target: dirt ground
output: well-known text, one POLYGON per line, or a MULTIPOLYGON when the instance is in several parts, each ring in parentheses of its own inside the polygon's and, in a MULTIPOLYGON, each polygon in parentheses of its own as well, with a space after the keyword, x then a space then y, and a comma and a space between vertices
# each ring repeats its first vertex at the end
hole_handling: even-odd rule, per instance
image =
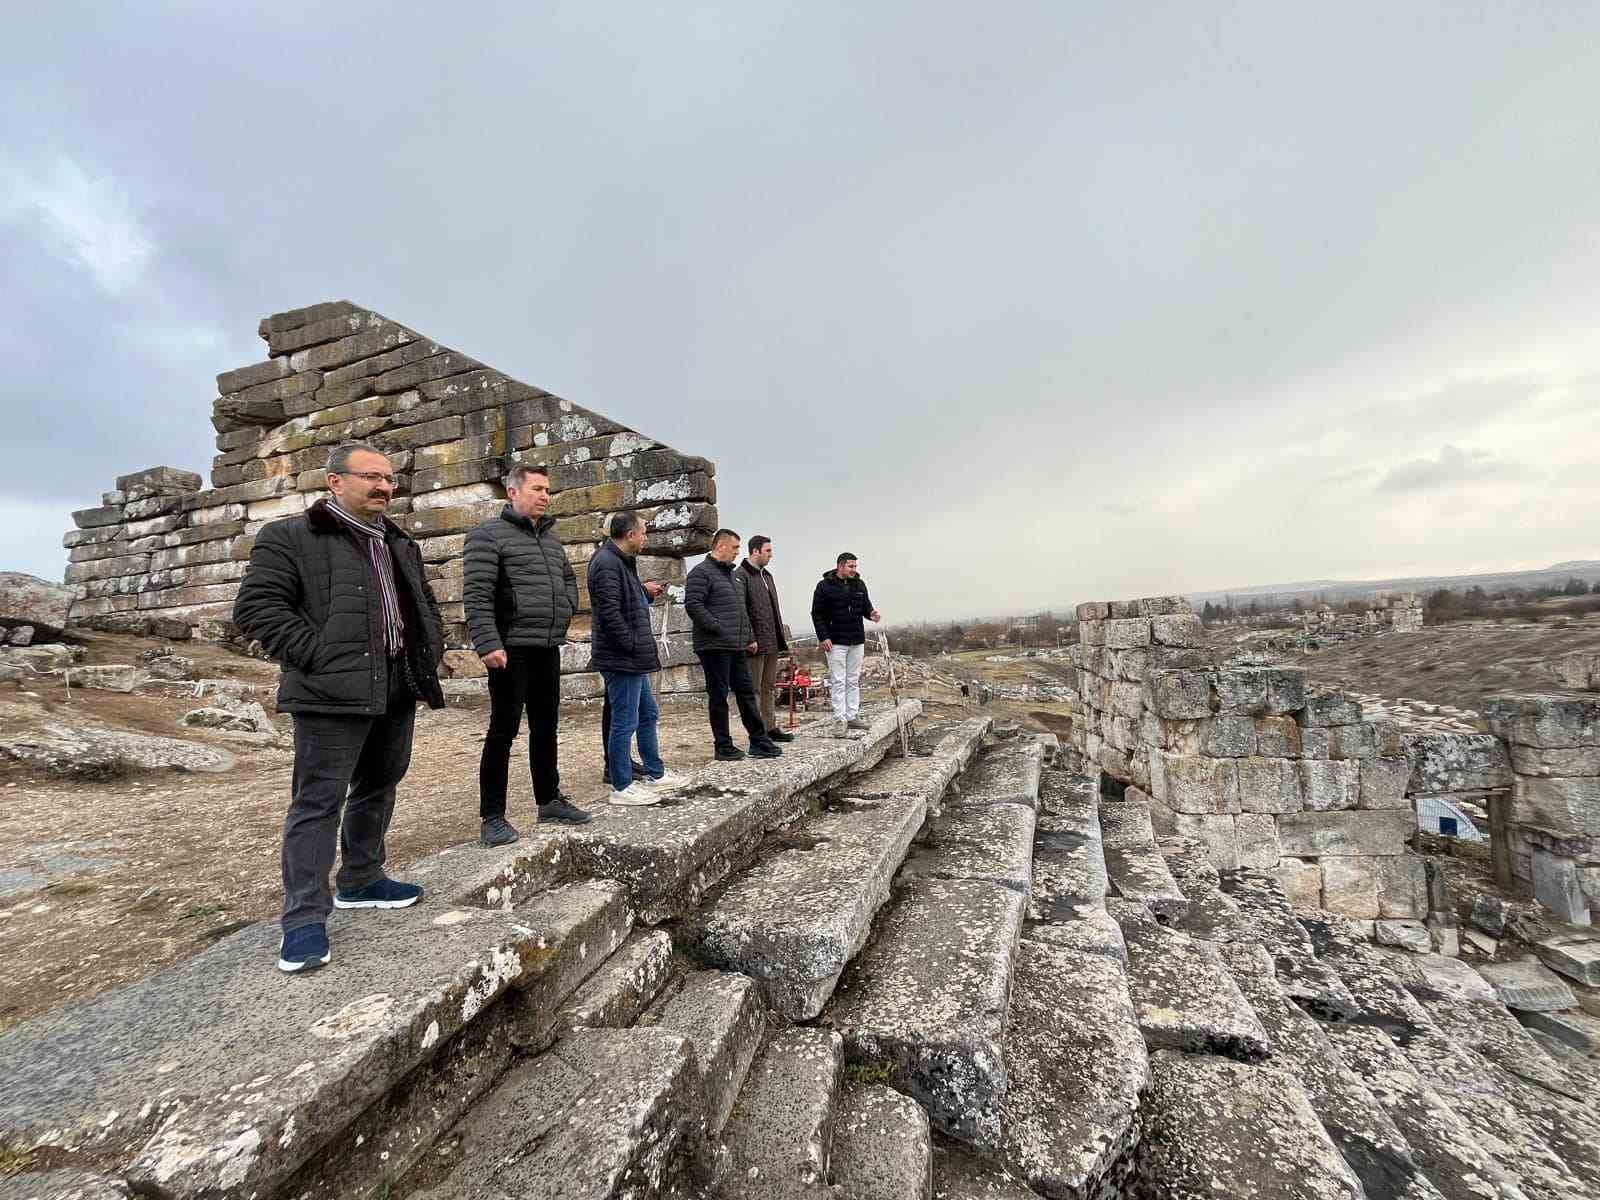
POLYGON ((1392 698, 1404 697, 1478 710, 1489 693, 1507 690, 1545 690, 1556 686, 1543 669, 1550 660, 1576 652, 1600 652, 1600 623, 1577 621, 1561 623, 1487 625, 1459 623, 1425 628, 1416 632, 1354 640, 1295 657, 1292 661, 1307 668, 1310 679, 1392 698))
MULTIPOLYGON (((223 746, 238 756, 235 768, 219 775, 145 771, 105 783, 62 782, 13 763, 0 763, 0 801, 7 818, 0 826, 0 1029, 178 962, 248 922, 277 915, 281 901, 278 849, 292 766, 290 718, 280 716, 281 745, 261 750, 203 730, 179 730, 177 721, 196 701, 75 689, 69 706, 59 684, 0 686, 0 722, 9 734, 32 721, 53 720, 110 725, 223 746)), ((488 709, 419 710, 412 766, 400 792, 387 846, 390 868, 403 879, 406 864, 478 834, 477 765, 488 709)), ((563 705, 560 765, 563 787, 583 806, 604 802, 598 705, 563 705)), ((665 704, 660 731, 664 759, 671 768, 692 769, 710 759, 710 740, 703 705, 665 704)), ((227 677, 275 687, 276 667, 210 646, 178 645, 175 652, 197 659, 201 677, 227 677)), ((513 748, 510 819, 524 829, 535 822, 524 740, 513 748)), ((153 641, 100 635, 90 639, 88 662, 129 662, 153 641)), ((815 708, 803 721, 825 715, 815 708)))

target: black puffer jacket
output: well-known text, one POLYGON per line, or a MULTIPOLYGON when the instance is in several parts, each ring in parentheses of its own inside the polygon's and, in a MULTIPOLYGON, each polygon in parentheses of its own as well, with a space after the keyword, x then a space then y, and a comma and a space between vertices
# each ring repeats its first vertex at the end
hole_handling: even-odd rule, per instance
POLYGON ((590 670, 639 674, 649 673, 661 669, 656 643, 651 631, 650 600, 637 575, 636 561, 617 550, 614 543, 607 541, 590 561, 587 578, 592 610, 592 645, 590 670))
POLYGON ((836 570, 830 570, 823 575, 814 592, 812 615, 815 631, 819 641, 830 641, 840 645, 861 645, 865 643, 864 618, 874 610, 864 580, 858 576, 850 580, 840 576, 836 570))
POLYGON ((730 563, 724 564, 708 556, 688 574, 685 591, 685 609, 693 624, 693 645, 696 652, 707 650, 743 650, 755 640, 743 594, 745 574, 730 563))
MULTIPOLYGON (((303 515, 271 522, 259 531, 234 606, 233 621, 283 665, 277 697, 279 711, 355 715, 381 715, 385 710, 389 686, 381 597, 374 580, 368 550, 325 509, 330 501, 320 500, 303 515)), ((442 625, 436 601, 424 578, 421 554, 415 542, 391 522, 384 521, 405 632, 406 654, 413 678, 430 708, 445 706, 436 670, 443 653, 442 625)))
POLYGON ((465 538, 463 596, 468 631, 475 651, 481 656, 510 646, 549 648, 562 646, 579 603, 576 577, 562 545, 553 532, 555 519, 546 515, 536 523, 520 515, 508 504, 499 516, 472 529, 465 538))

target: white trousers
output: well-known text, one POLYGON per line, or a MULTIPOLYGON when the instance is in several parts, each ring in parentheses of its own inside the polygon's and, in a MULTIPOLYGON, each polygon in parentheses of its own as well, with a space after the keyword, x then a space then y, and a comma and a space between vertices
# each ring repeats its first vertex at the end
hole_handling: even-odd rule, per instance
POLYGON ((855 718, 859 714, 860 698, 860 676, 865 647, 861 645, 846 646, 835 644, 827 654, 830 680, 830 696, 834 718, 842 721, 855 718))

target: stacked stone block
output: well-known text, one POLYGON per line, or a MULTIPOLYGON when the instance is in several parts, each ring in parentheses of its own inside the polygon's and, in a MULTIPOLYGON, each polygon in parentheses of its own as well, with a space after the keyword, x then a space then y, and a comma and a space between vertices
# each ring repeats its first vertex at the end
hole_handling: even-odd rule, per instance
POLYGON ((1499 694, 1488 698, 1484 712, 1491 731, 1507 743, 1514 777, 1505 831, 1514 878, 1531 887, 1536 897, 1560 919, 1583 927, 1592 924, 1592 910, 1600 909, 1600 692, 1574 691, 1499 694))
POLYGON ((1205 645, 1199 620, 1181 596, 1079 605, 1079 643, 1075 651, 1082 716, 1073 729, 1073 746, 1085 760, 1146 799, 1161 831, 1198 840, 1219 869, 1250 867, 1277 870, 1297 904, 1321 906, 1360 919, 1424 917, 1429 909, 1423 861, 1406 852, 1416 822, 1406 793, 1411 766, 1396 729, 1363 720, 1360 704, 1341 692, 1308 690, 1302 668, 1219 665, 1205 645))
MULTIPOLYGON (((670 597, 680 602, 685 557, 706 551, 718 521, 714 466, 550 393, 513 379, 368 309, 338 301, 272 315, 259 324, 269 352, 265 361, 219 374, 211 421, 217 435, 209 490, 195 474, 161 466, 121 478, 98 507, 75 512, 66 580, 75 590, 71 622, 123 626, 142 617, 179 619, 196 628, 227 619, 256 534, 268 521, 302 512, 326 493, 328 453, 342 440, 369 440, 390 455, 400 479, 389 515, 418 541, 445 623, 448 670, 465 676, 482 673, 467 637, 461 587, 464 534, 499 513, 504 505, 503 476, 519 461, 550 470, 557 535, 565 543, 579 578, 580 614, 563 657, 563 692, 571 699, 601 695, 600 677, 588 671, 587 563, 604 539, 607 519, 617 510, 636 510, 647 520, 648 542, 639 562, 641 578, 667 583, 670 597)), ((665 668, 658 683, 664 693, 704 690, 679 602, 654 613, 665 668)))

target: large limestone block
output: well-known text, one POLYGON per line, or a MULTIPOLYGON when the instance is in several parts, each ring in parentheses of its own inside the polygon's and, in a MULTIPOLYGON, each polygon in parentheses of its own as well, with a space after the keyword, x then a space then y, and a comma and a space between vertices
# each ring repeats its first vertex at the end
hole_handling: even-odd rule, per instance
POLYGON ((1363 809, 1397 809, 1411 807, 1406 791, 1412 772, 1411 761, 1405 757, 1384 757, 1359 762, 1359 793, 1358 806, 1363 809))
POLYGON ((1549 749, 1513 744, 1509 747, 1512 769, 1519 775, 1547 777, 1575 777, 1600 775, 1600 746, 1549 749))
POLYGON ((1204 671, 1167 670, 1151 672, 1146 681, 1147 703, 1158 716, 1171 719, 1195 719, 1209 717, 1211 713, 1210 690, 1210 679, 1204 671))
POLYGON ((118 490, 130 493, 142 489, 152 492, 161 491, 196 492, 202 487, 201 477, 196 473, 167 466, 157 466, 116 478, 116 486, 118 490))
POLYGON ((1318 689, 1307 693, 1305 706, 1300 715, 1300 722, 1308 727, 1322 727, 1355 724, 1362 721, 1362 710, 1359 702, 1342 692, 1318 689))
POLYGON ((1105 635, 1105 645, 1107 649, 1127 649, 1148 646, 1151 642, 1151 623, 1149 618, 1132 618, 1107 620, 1104 627, 1105 635))
POLYGON ((1356 808, 1359 799, 1360 777, 1359 763, 1352 761, 1324 760, 1303 760, 1297 763, 1303 806, 1307 811, 1324 812, 1356 808))
POLYGON ((1281 667, 1228 667, 1216 671, 1214 685, 1217 697, 1217 711, 1258 716, 1291 713, 1304 707, 1305 673, 1302 669, 1281 667))
POLYGON ((1574 926, 1587 926, 1591 924, 1588 899, 1583 893, 1577 864, 1571 859, 1553 854, 1541 848, 1535 848, 1532 853, 1532 872, 1533 888, 1536 898, 1560 920, 1574 926))
POLYGON ((1194 755, 1180 755, 1159 749, 1150 754, 1151 793, 1175 812, 1197 814, 1229 814, 1241 811, 1237 765, 1233 760, 1194 755))
POLYGON ((1240 811, 1249 814, 1277 814, 1297 812, 1303 808, 1301 769, 1305 764, 1286 759, 1253 756, 1240 759, 1237 764, 1238 792, 1240 811))
POLYGON ((69 589, 23 573, 13 572, 0 572, 0 628, 25 625, 33 627, 36 637, 56 637, 66 626, 73 595, 69 589))
POLYGON ((1512 820, 1518 823, 1546 827, 1561 833, 1578 833, 1600 836, 1600 777, 1548 778, 1518 776, 1513 784, 1511 814, 1512 820))
POLYGON ((1483 712, 1491 732, 1511 743, 1544 748, 1565 748, 1600 745, 1600 694, 1573 692, 1550 692, 1546 693, 1501 693, 1488 697, 1483 712))
POLYGON ((1425 859, 1411 853, 1372 858, 1377 884, 1379 917, 1388 919, 1423 920, 1429 914, 1429 894, 1425 859))
POLYGON ((1389 855, 1403 853, 1407 840, 1416 828, 1415 816, 1408 810, 1350 811, 1308 811, 1280 816, 1279 830, 1283 854, 1299 857, 1317 857, 1325 855, 1389 855))
POLYGON ((1301 758, 1303 743, 1301 729, 1298 723, 1290 716, 1270 716, 1251 719, 1255 738, 1255 753, 1264 757, 1291 758, 1301 758))
POLYGON ((1281 856, 1277 822, 1273 815, 1262 813, 1243 812, 1234 818, 1236 839, 1238 848, 1238 863, 1240 867, 1273 870, 1278 866, 1281 856))
POLYGON ((1158 645, 1185 648, 1201 647, 1205 645, 1204 631, 1200 618, 1192 614, 1155 615, 1151 619, 1151 634, 1153 642, 1158 645))
POLYGON ((1295 908, 1317 909, 1321 907, 1322 872, 1318 863, 1296 858, 1280 858, 1275 874, 1282 887, 1289 904, 1295 908))
POLYGON ((1370 920, 1378 918, 1381 912, 1378 891, 1377 859, 1365 856, 1329 856, 1320 860, 1323 880, 1323 908, 1353 919, 1370 920))
POLYGON ((1412 764, 1412 776, 1407 789, 1414 794, 1428 795, 1509 786, 1513 778, 1504 743, 1493 734, 1431 732, 1409 733, 1405 738, 1405 751, 1412 764))

